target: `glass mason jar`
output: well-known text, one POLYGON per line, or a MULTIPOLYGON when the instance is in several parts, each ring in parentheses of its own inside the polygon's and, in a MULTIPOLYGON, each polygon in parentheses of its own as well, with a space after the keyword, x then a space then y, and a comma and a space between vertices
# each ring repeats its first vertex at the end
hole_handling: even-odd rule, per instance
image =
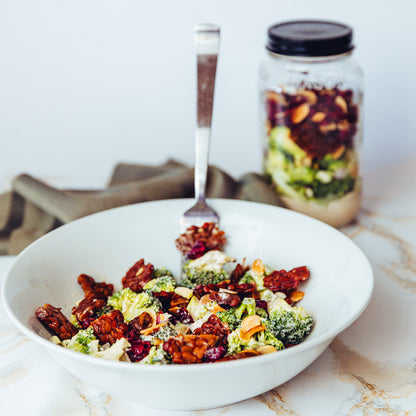
POLYGON ((294 21, 271 26, 268 31, 267 56, 260 71, 261 105, 261 119, 264 150, 263 167, 265 173, 287 207, 324 221, 333 226, 340 227, 350 222, 359 212, 361 201, 361 154, 363 78, 360 68, 353 58, 352 29, 339 23, 320 21, 294 21))

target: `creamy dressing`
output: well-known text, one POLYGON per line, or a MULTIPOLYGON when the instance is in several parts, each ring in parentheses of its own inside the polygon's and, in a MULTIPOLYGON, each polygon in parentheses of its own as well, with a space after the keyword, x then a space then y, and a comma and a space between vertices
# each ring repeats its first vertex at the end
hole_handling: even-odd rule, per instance
POLYGON ((359 212, 361 204, 361 193, 358 189, 354 191, 350 192, 343 197, 327 204, 319 203, 312 201, 306 201, 299 198, 294 198, 283 196, 281 198, 287 208, 307 215, 322 221, 334 227, 341 227, 351 222, 359 212))

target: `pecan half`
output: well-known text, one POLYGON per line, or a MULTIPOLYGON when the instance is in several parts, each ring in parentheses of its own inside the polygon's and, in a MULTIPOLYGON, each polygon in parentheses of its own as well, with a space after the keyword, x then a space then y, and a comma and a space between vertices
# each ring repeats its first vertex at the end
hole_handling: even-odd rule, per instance
POLYGON ((86 297, 77 306, 72 308, 72 314, 75 315, 78 321, 83 329, 87 328, 90 324, 96 317, 97 312, 106 306, 106 301, 103 299, 97 299, 90 297, 86 297))
POLYGON ((35 312, 36 316, 43 326, 44 326, 54 334, 58 336, 62 340, 71 339, 78 331, 78 329, 72 325, 70 321, 65 317, 61 311, 61 308, 57 308, 49 304, 46 304, 37 308, 35 312))
POLYGON ((288 294, 291 290, 296 289, 299 285, 299 281, 295 277, 288 274, 288 272, 284 270, 274 271, 270 274, 264 277, 263 282, 264 282, 264 286, 274 292, 282 292, 288 294))
POLYGON ((274 292, 282 292, 287 295, 297 288, 301 282, 309 278, 310 274, 309 270, 306 266, 302 266, 289 270, 291 271, 282 270, 278 271, 274 271, 270 274, 264 277, 263 281, 265 287, 266 287, 274 292))
POLYGON ((91 323, 95 334, 99 340, 102 345, 108 342, 112 344, 118 339, 125 337, 128 329, 128 325, 124 322, 124 318, 122 313, 118 310, 112 310, 112 311, 98 318, 91 323))
POLYGON ((172 337, 165 341, 162 348, 172 356, 172 362, 176 364, 188 364, 199 363, 203 361, 203 358, 206 351, 211 348, 217 343, 218 337, 214 335, 206 334, 200 335, 180 335, 177 337, 172 337))
POLYGON ((79 275, 77 280, 85 294, 85 297, 90 297, 98 299, 106 299, 113 294, 114 287, 112 284, 108 284, 104 282, 97 283, 92 277, 85 274, 79 275))
POLYGON ((214 293, 218 292, 222 289, 232 294, 237 294, 241 299, 245 297, 253 297, 258 300, 259 296, 256 286, 248 283, 238 284, 231 283, 229 279, 224 281, 218 284, 198 285, 195 287, 193 292, 196 297, 200 298, 205 295, 214 293))
POLYGON ((191 226, 175 240, 176 247, 184 256, 188 255, 198 242, 200 246, 202 242, 205 249, 201 251, 198 246, 198 256, 203 255, 205 251, 216 250, 221 250, 227 240, 224 236, 224 231, 220 231, 218 227, 215 223, 205 223, 201 226, 191 226))
POLYGON ((133 291, 137 292, 141 292, 146 283, 153 279, 154 277, 153 275, 154 267, 151 263, 145 264, 144 258, 137 262, 127 271, 125 276, 122 279, 122 283, 124 289, 128 287, 133 291))

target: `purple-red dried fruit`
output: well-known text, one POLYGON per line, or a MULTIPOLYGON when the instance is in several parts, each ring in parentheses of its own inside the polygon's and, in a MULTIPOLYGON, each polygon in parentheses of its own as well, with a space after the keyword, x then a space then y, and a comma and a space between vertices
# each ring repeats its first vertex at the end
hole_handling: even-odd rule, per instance
POLYGON ((256 306, 256 307, 264 309, 267 313, 268 309, 268 306, 267 301, 257 299, 255 300, 256 306))
POLYGON ((127 339, 131 345, 131 346, 127 351, 130 361, 135 362, 140 361, 148 355, 151 347, 151 343, 147 341, 142 341, 138 335, 136 331, 132 330, 127 333, 127 339))
POLYGON ((227 350, 221 345, 222 346, 212 348, 207 350, 204 354, 203 359, 204 362, 213 362, 220 359, 225 356, 227 350))
POLYGON ((174 310, 171 310, 174 317, 182 323, 186 324, 190 324, 194 322, 193 318, 192 317, 189 313, 186 308, 182 307, 178 307, 180 308, 174 308, 174 310))
POLYGON ((198 240, 195 243, 192 247, 191 249, 186 256, 187 259, 192 260, 199 258, 207 252, 207 249, 203 242, 198 240))

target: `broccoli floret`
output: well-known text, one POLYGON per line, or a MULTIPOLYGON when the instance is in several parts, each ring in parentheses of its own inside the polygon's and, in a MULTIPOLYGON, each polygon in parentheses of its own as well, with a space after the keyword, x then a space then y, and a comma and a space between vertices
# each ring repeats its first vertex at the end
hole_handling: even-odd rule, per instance
POLYGON ((260 308, 256 308, 255 299, 247 297, 243 299, 242 303, 237 307, 231 308, 227 310, 217 312, 216 314, 221 321, 228 324, 230 330, 234 330, 240 325, 244 315, 253 315, 257 314, 257 309, 261 309, 261 311, 265 312, 260 308))
POLYGON ((211 271, 207 271, 195 269, 191 269, 189 270, 184 270, 184 275, 181 282, 181 285, 192 289, 198 285, 217 284, 228 279, 228 274, 223 271, 219 273, 211 271))
POLYGON ((173 276, 172 272, 167 269, 163 267, 161 268, 156 268, 153 273, 154 278, 157 278, 167 276, 173 277, 173 276))
POLYGON ((124 316, 125 320, 128 322, 148 309, 153 309, 156 313, 163 308, 159 300, 146 291, 139 293, 134 292, 129 288, 125 288, 108 298, 108 304, 114 308, 120 310, 124 316))
POLYGON ((260 331, 253 335, 249 340, 245 340, 241 339, 240 334, 240 328, 238 328, 230 333, 228 337, 228 354, 234 354, 246 349, 250 349, 257 350, 262 347, 268 345, 273 346, 276 350, 280 350, 284 348, 284 344, 273 335, 270 331, 266 330, 260 331))
POLYGON ((235 314, 236 315, 238 319, 242 319, 243 314, 245 313, 248 315, 255 315, 256 313, 256 308, 255 299, 253 298, 248 297, 244 298, 240 306, 236 309, 235 314))
POLYGON ((141 362, 139 363, 156 365, 161 364, 169 364, 171 363, 171 359, 168 353, 163 350, 163 344, 159 345, 161 346, 153 346, 151 347, 148 355, 140 361, 141 362))
POLYGON ((216 284, 229 278, 229 274, 223 270, 223 266, 228 263, 236 260, 217 250, 212 250, 197 259, 188 261, 183 267, 182 280, 181 285, 189 288, 193 288, 199 284, 205 285, 211 283, 216 284))
POLYGON ((151 334, 152 335, 141 336, 142 341, 148 341, 154 344, 155 340, 167 341, 170 337, 174 337, 178 335, 178 333, 173 325, 169 322, 167 324, 161 327, 158 331, 151 334))
POLYGON ((279 299, 273 301, 273 306, 269 311, 269 319, 266 325, 268 330, 272 332, 274 336, 280 340, 286 345, 292 345, 301 343, 311 331, 313 326, 313 319, 302 307, 292 307, 286 303, 283 299, 279 299))
POLYGON ((241 319, 238 318, 235 314, 235 312, 237 308, 231 308, 229 309, 224 311, 220 311, 216 313, 217 317, 224 323, 226 323, 231 331, 235 330, 241 323, 241 319))
POLYGON ((240 284, 244 283, 255 284, 258 290, 260 291, 265 289, 263 281, 265 274, 261 274, 254 272, 251 268, 250 270, 246 272, 244 276, 241 278, 239 282, 240 284))
POLYGON ((88 329, 77 331, 79 332, 70 339, 62 341, 62 345, 66 348, 71 350, 80 352, 84 354, 90 354, 90 343, 96 340, 92 327, 86 328, 88 329))
POLYGON ((272 332, 266 329, 266 330, 260 332, 255 335, 255 338, 259 345, 259 346, 270 345, 276 348, 276 350, 280 350, 285 348, 283 342, 278 339, 274 336, 272 332))
POLYGON ((161 277, 159 277, 151 280, 142 288, 145 290, 149 290, 154 292, 158 292, 163 291, 170 292, 174 291, 176 286, 176 282, 174 278, 170 276, 166 275, 161 277))

